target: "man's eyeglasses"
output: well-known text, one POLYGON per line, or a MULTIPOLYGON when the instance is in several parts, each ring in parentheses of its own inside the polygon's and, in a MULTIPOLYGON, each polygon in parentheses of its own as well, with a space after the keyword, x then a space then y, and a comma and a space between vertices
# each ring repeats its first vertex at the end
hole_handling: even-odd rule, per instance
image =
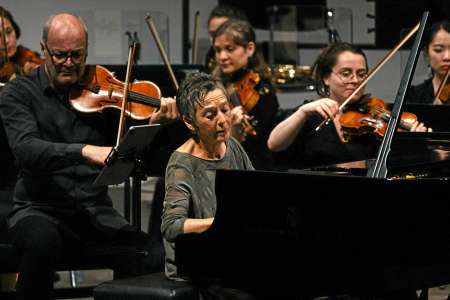
POLYGON ((76 64, 78 64, 82 62, 86 55, 86 54, 85 50, 78 50, 66 52, 60 51, 50 51, 46 43, 44 43, 44 46, 46 50, 51 57, 55 59, 55 63, 60 64, 66 63, 67 59, 71 58, 72 62, 76 64))
POLYGON ((368 73, 366 70, 360 70, 355 73, 351 70, 345 70, 347 69, 336 72, 331 72, 333 73, 344 83, 348 83, 352 81, 354 77, 355 76, 358 81, 358 82, 363 80, 367 77, 368 73))

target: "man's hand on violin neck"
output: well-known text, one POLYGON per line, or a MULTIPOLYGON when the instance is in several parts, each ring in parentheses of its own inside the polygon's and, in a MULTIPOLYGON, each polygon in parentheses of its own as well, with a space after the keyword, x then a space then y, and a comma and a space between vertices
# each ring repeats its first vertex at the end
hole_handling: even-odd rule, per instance
POLYGON ((108 147, 89 145, 87 145, 82 148, 82 156, 87 160, 95 164, 101 165, 105 165, 105 161, 111 151, 112 147, 108 147))
POLYGON ((160 106, 159 110, 153 113, 152 114, 150 118, 149 124, 163 124, 171 122, 176 120, 179 118, 179 114, 176 105, 176 101, 174 98, 168 97, 162 97, 160 100, 160 106))

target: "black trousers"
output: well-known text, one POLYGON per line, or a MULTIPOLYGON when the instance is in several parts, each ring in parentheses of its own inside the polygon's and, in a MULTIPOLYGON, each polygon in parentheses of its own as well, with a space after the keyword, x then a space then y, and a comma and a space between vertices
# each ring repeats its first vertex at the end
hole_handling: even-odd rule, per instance
MULTIPOLYGON (((41 216, 29 216, 20 221, 10 230, 10 236, 14 247, 22 254, 20 263, 18 280, 16 288, 18 299, 51 299, 53 288, 53 276, 57 266, 68 258, 72 261, 82 260, 83 247, 97 245, 105 246, 110 245, 117 246, 117 239, 122 244, 130 244, 134 241, 127 241, 124 236, 109 237, 91 225, 87 216, 83 215, 77 215, 58 225, 41 216)), ((131 255, 125 259, 122 255, 111 262, 111 267, 116 271, 121 277, 136 276, 136 255, 131 255)))
POLYGON ((0 221, 4 220, 9 213, 11 212, 13 205, 13 190, 11 189, 4 188, 0 188, 0 221))

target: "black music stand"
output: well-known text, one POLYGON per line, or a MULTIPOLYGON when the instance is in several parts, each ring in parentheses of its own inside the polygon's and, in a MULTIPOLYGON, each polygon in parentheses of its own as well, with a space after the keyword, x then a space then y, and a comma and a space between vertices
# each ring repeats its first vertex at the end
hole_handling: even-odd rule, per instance
POLYGON ((132 217, 131 224, 136 226, 139 230, 141 227, 141 181, 146 179, 142 158, 144 149, 150 144, 161 127, 159 124, 135 126, 130 127, 119 145, 113 148, 106 161, 106 164, 99 175, 94 181, 94 185, 113 185, 122 183, 130 177, 132 178, 132 217))

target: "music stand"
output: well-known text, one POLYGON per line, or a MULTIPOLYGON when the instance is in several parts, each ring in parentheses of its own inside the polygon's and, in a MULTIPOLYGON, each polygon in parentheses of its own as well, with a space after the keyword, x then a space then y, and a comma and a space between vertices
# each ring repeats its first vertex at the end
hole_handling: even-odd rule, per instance
POLYGON ((132 207, 133 217, 131 223, 139 229, 141 228, 141 211, 140 207, 141 201, 141 181, 146 179, 141 158, 143 154, 144 149, 150 144, 161 127, 158 123, 150 125, 131 126, 118 146, 113 148, 106 161, 106 165, 94 181, 94 185, 98 186, 120 184, 130 177, 132 177, 132 207))

